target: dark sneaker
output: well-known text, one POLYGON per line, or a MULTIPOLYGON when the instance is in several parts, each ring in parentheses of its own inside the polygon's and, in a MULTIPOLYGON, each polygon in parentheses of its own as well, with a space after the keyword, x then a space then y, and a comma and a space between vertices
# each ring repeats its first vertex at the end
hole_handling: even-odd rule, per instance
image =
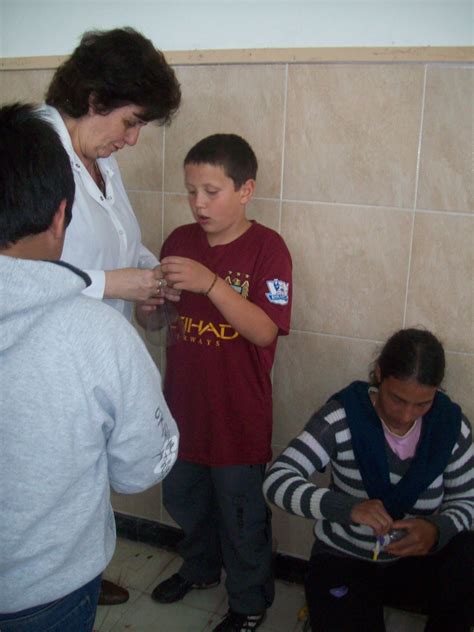
POLYGON ((265 618, 265 612, 260 614, 250 615, 240 614, 229 610, 224 619, 214 628, 213 632, 248 632, 256 630, 263 622, 265 618))
POLYGON ((180 600, 189 592, 194 589, 207 589, 219 585, 220 579, 214 581, 208 582, 195 583, 184 578, 177 573, 156 586, 151 595, 154 600, 163 603, 172 603, 180 600))

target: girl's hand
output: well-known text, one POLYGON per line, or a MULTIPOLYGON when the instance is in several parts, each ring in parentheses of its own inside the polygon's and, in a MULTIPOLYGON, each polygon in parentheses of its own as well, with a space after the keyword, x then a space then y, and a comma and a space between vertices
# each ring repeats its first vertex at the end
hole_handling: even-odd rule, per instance
POLYGON ((376 536, 385 535, 392 527, 394 523, 393 520, 386 510, 382 502, 378 499, 368 499, 353 506, 351 513, 351 519, 354 523, 366 525, 372 528, 376 536))
POLYGON ((426 555, 436 546, 439 536, 438 528, 432 523, 426 520, 420 518, 395 521, 393 524, 393 529, 404 529, 408 532, 404 538, 385 547, 384 550, 389 554, 400 557, 417 556, 421 556, 426 555))

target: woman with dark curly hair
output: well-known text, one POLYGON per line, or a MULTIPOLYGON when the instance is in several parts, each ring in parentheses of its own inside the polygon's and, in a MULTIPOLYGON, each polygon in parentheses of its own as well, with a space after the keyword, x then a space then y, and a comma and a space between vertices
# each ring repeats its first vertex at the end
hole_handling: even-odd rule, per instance
MULTIPOLYGON (((112 155, 126 145, 135 145, 144 126, 151 121, 167 125, 179 107, 181 96, 180 87, 173 70, 166 61, 163 54, 143 35, 131 28, 121 28, 108 31, 86 32, 74 52, 57 70, 47 91, 43 114, 52 124, 58 133, 71 161, 76 189, 71 221, 66 234, 62 259, 86 271, 92 282, 84 292, 94 298, 103 299, 130 320, 134 300, 144 302, 152 306, 159 302, 163 284, 156 257, 142 245, 140 228, 127 196, 116 160, 112 155)), ((103 580, 99 603, 107 606, 128 600, 128 591, 103 580)))
POLYGON ((142 245, 140 229, 124 188, 117 163, 112 154, 127 145, 134 146, 138 140, 141 129, 151 120, 167 125, 180 105, 180 87, 173 70, 166 61, 163 54, 153 46, 152 42, 131 28, 86 32, 74 52, 57 70, 47 91, 44 113, 59 134, 71 160, 76 187, 72 221, 68 229, 62 259, 87 271, 92 281, 85 293, 95 298, 104 299, 130 319, 134 301, 155 301, 162 283, 155 256, 142 245))

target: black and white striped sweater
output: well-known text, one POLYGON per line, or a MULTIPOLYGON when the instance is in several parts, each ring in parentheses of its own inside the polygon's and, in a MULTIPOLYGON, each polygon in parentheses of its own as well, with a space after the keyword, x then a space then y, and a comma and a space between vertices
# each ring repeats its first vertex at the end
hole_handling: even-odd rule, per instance
MULTIPOLYGON (((376 538, 369 526, 352 524, 350 517, 352 506, 368 498, 353 453, 351 435, 346 419, 345 411, 339 402, 330 401, 312 416, 300 435, 293 440, 268 470, 264 484, 264 492, 267 499, 279 507, 293 514, 317 520, 314 531, 318 550, 330 550, 334 552, 371 560, 376 538), (318 487, 308 480, 316 471, 320 471, 331 465, 331 480, 329 488, 318 487)), ((440 533, 438 549, 443 547, 456 533, 471 528, 474 518, 474 452, 472 440, 472 431, 469 421, 463 415, 460 433, 445 471, 420 496, 406 518, 421 517, 436 524, 440 533)), ((396 484, 409 467, 411 459, 401 460, 386 443, 391 483, 396 484)), ((397 559, 382 552, 378 561, 391 561, 397 559)))

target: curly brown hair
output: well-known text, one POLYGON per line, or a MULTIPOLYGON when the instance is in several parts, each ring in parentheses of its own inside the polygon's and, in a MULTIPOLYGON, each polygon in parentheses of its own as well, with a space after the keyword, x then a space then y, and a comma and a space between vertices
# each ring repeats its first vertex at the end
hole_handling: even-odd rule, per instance
POLYGON ((126 27, 105 31, 90 31, 83 34, 79 45, 68 59, 56 70, 46 95, 46 103, 74 118, 79 118, 87 113, 91 104, 99 114, 106 114, 119 107, 132 104, 140 107, 142 111, 140 118, 147 122, 156 120, 161 124, 168 124, 179 107, 181 98, 181 90, 174 71, 166 61, 162 52, 156 49, 151 41, 132 28, 126 27))

